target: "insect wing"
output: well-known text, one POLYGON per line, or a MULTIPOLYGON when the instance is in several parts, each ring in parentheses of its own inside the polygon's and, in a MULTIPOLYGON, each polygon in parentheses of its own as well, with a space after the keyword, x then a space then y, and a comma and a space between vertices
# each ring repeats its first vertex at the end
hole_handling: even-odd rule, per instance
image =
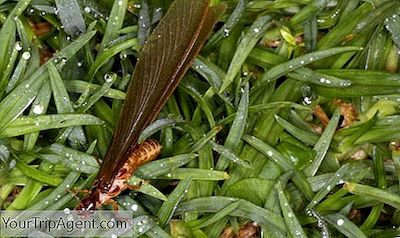
POLYGON ((212 29, 216 19, 214 10, 209 10, 209 0, 176 0, 171 5, 167 13, 157 26, 149 38, 147 43, 143 47, 134 71, 132 80, 129 86, 124 104, 111 145, 108 150, 99 173, 98 185, 105 187, 111 182, 118 171, 126 161, 127 157, 126 154, 136 146, 139 135, 149 123, 153 121, 179 82, 190 66, 195 57, 206 40, 209 33, 212 29))

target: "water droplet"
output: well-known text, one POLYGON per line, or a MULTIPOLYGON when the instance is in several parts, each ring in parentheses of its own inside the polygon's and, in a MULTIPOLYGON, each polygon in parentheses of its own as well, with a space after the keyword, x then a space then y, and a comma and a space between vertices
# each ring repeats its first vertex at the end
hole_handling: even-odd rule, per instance
POLYGON ((288 217, 293 217, 293 213, 291 212, 289 212, 288 215, 288 217))
POLYGON ((320 82, 323 83, 327 80, 324 78, 320 78, 320 82))
POLYGON ((113 80, 113 74, 111 73, 106 73, 104 76, 104 80, 107 82, 112 82, 113 80))
POLYGON ((138 205, 137 204, 133 204, 131 207, 132 212, 133 211, 137 211, 138 209, 138 205))
POLYGON ((224 37, 228 37, 230 34, 230 30, 227 28, 226 27, 223 31, 224 35, 224 37))
POLYGON ((119 2, 118 0, 118 5, 121 6, 123 5, 123 2, 120 0, 119 2))
POLYGON ((18 42, 15 44, 15 48, 17 51, 21 51, 23 48, 20 42, 18 42))
MULTIPOLYGON (((304 104, 309 105, 313 102, 312 101, 310 97, 304 97, 303 100, 304 104)), ((310 162, 312 162, 311 160, 310 162)))
POLYGON ((89 7, 85 7, 84 10, 86 13, 90 13, 91 12, 91 8, 89 7))
POLYGON ((41 105, 34 105, 32 111, 34 112, 32 113, 38 114, 42 114, 44 109, 45 108, 41 105))
POLYGON ((336 223, 338 226, 342 226, 344 224, 344 220, 342 219, 338 219, 336 223))
POLYGON ((30 59, 31 55, 30 52, 25 52, 22 54, 22 58, 26 60, 30 59))
POLYGON ((70 214, 70 209, 68 208, 66 208, 62 211, 66 214, 70 214))
POLYGON ((254 30, 253 30, 255 33, 259 33, 260 31, 260 29, 258 28, 254 28, 254 30))
POLYGON ((10 169, 14 168, 16 164, 16 160, 14 159, 10 161, 9 166, 10 169))
POLYGON ((271 151, 267 151, 267 155, 269 156, 273 156, 273 152, 271 151))
POLYGON ((82 62, 78 62, 77 65, 79 67, 80 67, 84 64, 82 62))
POLYGON ((326 189, 328 190, 326 191, 330 191, 331 190, 331 186, 329 184, 326 189))

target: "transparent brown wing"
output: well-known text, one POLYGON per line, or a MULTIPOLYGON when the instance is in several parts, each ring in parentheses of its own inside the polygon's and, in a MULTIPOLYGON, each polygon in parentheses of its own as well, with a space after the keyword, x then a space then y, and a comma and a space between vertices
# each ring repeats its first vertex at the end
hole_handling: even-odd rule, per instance
POLYGON ((164 17, 155 29, 144 46, 140 55, 134 71, 132 80, 129 86, 124 104, 111 145, 108 150, 99 173, 97 186, 106 189, 109 184, 113 181, 115 175, 125 162, 127 158, 126 154, 137 145, 137 141, 140 134, 149 123, 153 121, 183 76, 187 71, 195 57, 205 42, 216 21, 216 9, 208 10, 209 0, 176 0, 172 4, 164 17))

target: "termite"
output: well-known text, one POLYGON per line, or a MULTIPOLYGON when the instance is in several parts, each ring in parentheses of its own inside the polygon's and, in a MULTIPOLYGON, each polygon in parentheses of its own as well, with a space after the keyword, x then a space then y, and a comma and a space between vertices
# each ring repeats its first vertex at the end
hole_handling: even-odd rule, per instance
POLYGON ((143 143, 136 146, 130 154, 127 160, 123 166, 119 170, 113 181, 110 186, 109 190, 107 191, 100 189, 95 185, 91 192, 90 191, 89 196, 81 201, 76 208, 76 210, 83 211, 87 211, 96 209, 104 205, 111 204, 114 210, 118 210, 118 206, 114 198, 118 196, 122 192, 127 189, 137 189, 138 187, 133 185, 129 185, 127 182, 131 177, 133 172, 141 165, 148 162, 153 160, 159 155, 162 146, 155 140, 148 140, 143 143))
POLYGON ((138 138, 146 126, 154 120, 189 68, 202 47, 206 41, 216 22, 218 17, 225 9, 224 5, 209 7, 209 0, 175 0, 170 6, 167 12, 158 24, 144 45, 140 53, 139 58, 134 70, 132 79, 129 85, 124 103, 111 144, 102 163, 99 173, 89 196, 81 201, 75 209, 82 211, 94 210, 104 204, 111 204, 116 208, 113 198, 129 187, 126 182, 134 171, 139 165, 156 157, 161 147, 158 143, 148 141, 138 146, 138 138))

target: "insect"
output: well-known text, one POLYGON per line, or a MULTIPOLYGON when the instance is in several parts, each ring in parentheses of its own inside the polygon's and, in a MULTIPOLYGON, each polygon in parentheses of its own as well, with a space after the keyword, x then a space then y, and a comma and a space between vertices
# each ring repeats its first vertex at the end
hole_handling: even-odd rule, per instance
POLYGON ((208 37, 218 17, 226 8, 222 5, 209 8, 209 0, 175 0, 171 5, 165 15, 154 30, 141 50, 125 100, 113 138, 112 142, 103 161, 100 171, 88 198, 83 199, 76 209, 82 211, 87 211, 95 209, 105 203, 114 203, 110 200, 127 187, 122 183, 126 177, 130 177, 135 168, 143 162, 153 158, 156 153, 152 153, 152 156, 147 156, 145 160, 139 156, 130 156, 136 153, 140 154, 135 149, 140 151, 141 146, 137 147, 138 138, 146 126, 153 121, 188 69, 208 37))
POLYGON ((93 208, 97 208, 104 204, 111 204, 116 211, 118 208, 116 201, 112 199, 117 196, 126 189, 134 189, 138 187, 125 183, 129 180, 136 168, 145 163, 155 159, 161 151, 161 145, 157 141, 153 140, 149 140, 135 147, 129 156, 123 167, 119 170, 112 183, 109 190, 107 192, 97 189, 92 192, 88 198, 83 199, 77 207, 76 210, 84 211, 89 210, 93 208))

